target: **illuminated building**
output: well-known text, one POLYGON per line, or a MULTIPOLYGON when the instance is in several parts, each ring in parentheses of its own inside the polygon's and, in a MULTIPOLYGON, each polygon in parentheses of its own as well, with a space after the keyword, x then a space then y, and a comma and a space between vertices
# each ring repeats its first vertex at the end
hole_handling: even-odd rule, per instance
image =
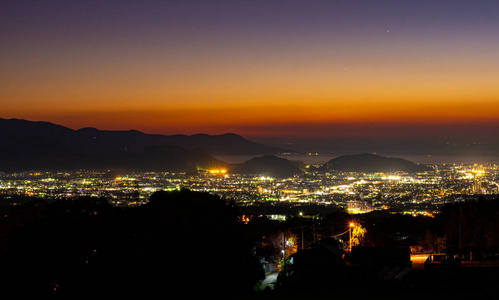
POLYGON ((476 180, 473 182, 472 189, 472 193, 474 194, 481 193, 481 182, 480 180, 476 180))
POLYGON ((347 202, 347 210, 348 212, 353 214, 362 213, 367 213, 373 211, 371 202, 367 201, 359 200, 351 200, 347 202))

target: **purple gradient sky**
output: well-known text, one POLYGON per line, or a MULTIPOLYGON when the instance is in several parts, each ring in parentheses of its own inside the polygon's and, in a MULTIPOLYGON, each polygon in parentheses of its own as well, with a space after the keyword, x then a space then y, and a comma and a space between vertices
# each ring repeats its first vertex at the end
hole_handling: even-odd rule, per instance
POLYGON ((92 126, 101 129, 126 130, 131 128, 150 133, 177 134, 236 132, 253 138, 326 136, 335 137, 397 137, 411 135, 423 135, 493 139, 499 135, 499 0, 455 1, 210 1, 16 1, 2 1, 0 12, 0 83, 1 117, 48 121, 74 128, 92 126))

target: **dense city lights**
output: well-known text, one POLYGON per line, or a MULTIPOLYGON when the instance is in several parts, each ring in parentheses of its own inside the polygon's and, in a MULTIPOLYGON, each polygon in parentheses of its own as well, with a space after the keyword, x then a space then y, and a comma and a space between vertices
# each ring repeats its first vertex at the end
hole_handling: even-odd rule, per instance
POLYGON ((147 202, 150 195, 157 190, 172 190, 184 188, 217 194, 227 199, 235 200, 240 206, 249 206, 264 203, 283 203, 333 205, 346 210, 350 213, 363 213, 375 210, 385 210, 414 215, 434 216, 444 203, 465 201, 469 195, 492 195, 498 193, 499 172, 497 165, 478 165, 433 165, 434 171, 415 174, 352 173, 348 172, 316 173, 306 173, 289 178, 274 178, 262 175, 247 175, 231 174, 221 169, 192 173, 147 172, 118 174, 108 171, 44 172, 36 172, 0 173, 0 193, 6 197, 17 195, 31 196, 46 199, 69 198, 81 196, 104 197, 117 206, 140 205, 147 202))

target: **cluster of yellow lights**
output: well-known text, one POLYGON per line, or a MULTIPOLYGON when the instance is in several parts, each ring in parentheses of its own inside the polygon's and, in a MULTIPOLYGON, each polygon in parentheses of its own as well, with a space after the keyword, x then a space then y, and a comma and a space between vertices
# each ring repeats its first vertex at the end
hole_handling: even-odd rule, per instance
POLYGON ((223 174, 227 173, 227 170, 223 169, 212 169, 208 171, 212 174, 223 174))

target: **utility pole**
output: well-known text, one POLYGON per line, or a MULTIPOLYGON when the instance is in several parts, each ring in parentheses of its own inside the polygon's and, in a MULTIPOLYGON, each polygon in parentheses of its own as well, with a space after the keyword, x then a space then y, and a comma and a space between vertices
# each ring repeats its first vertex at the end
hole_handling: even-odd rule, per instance
POLYGON ((350 253, 352 253, 352 228, 356 225, 352 223, 350 223, 348 227, 349 230, 348 230, 350 233, 350 238, 349 242, 350 246, 350 253))
POLYGON ((302 236, 301 241, 301 248, 303 251, 304 247, 304 226, 302 226, 301 229, 302 236))
POLYGON ((349 225, 349 242, 350 254, 352 250, 352 229, 354 226, 353 222, 352 224, 351 222, 349 225))
POLYGON ((462 236, 461 238, 462 230, 462 226, 461 222, 462 216, 461 218, 462 212, 462 208, 460 205, 459 210, 459 259, 462 259, 462 236))
POLYGON ((285 232, 283 229, 283 251, 282 249, 283 257, 283 263, 285 259, 286 247, 286 243, 285 232))
POLYGON ((313 226, 313 239, 315 245, 316 242, 315 227, 315 223, 313 226))

